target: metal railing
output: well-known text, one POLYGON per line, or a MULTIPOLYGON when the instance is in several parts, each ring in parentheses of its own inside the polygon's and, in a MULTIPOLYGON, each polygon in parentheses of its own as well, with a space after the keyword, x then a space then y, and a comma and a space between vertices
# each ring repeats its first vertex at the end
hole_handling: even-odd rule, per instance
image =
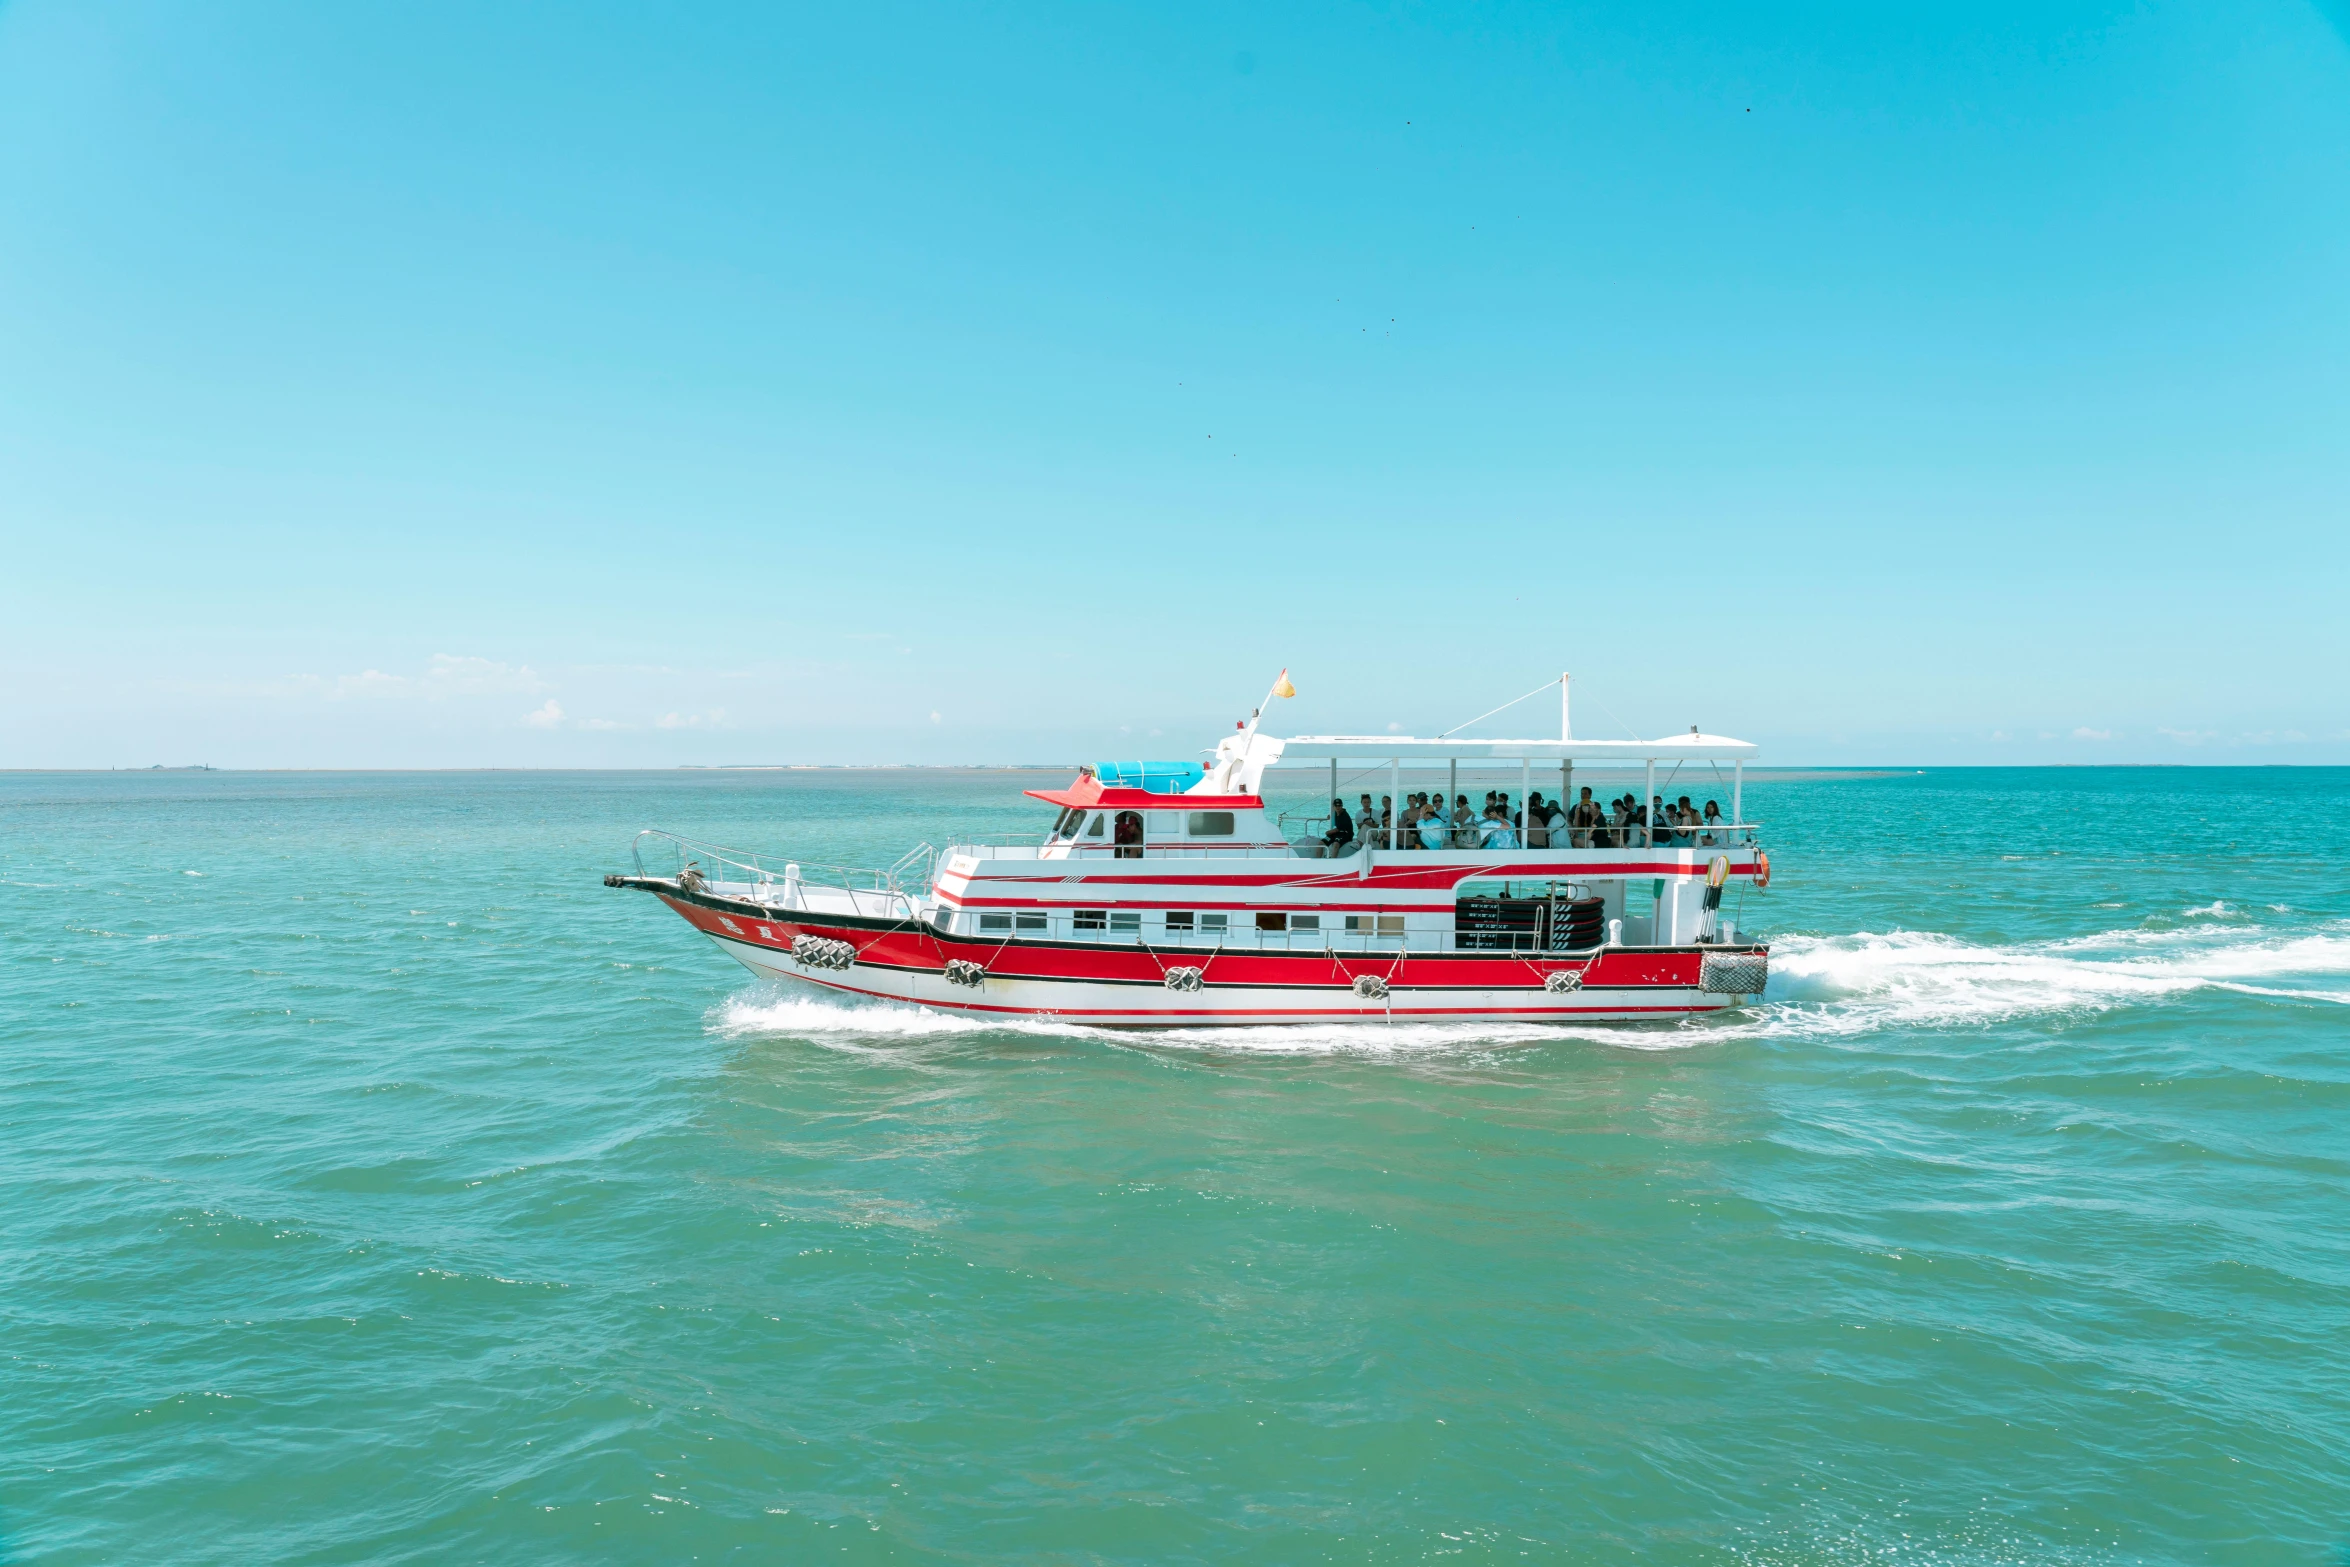
MULTIPOLYGON (((1488 846, 1482 841, 1488 820, 1480 816, 1473 823, 1444 825, 1444 851, 1520 852, 1525 849, 1724 848, 1754 844, 1760 823, 1719 821, 1692 826, 1660 826, 1652 832, 1636 823, 1588 829, 1538 827, 1523 836, 1515 822, 1504 824, 1515 844, 1488 846)), ((1281 830, 1294 849, 1319 857, 1325 850, 1330 813, 1282 812, 1278 818, 1281 830)), ((1383 826, 1365 827, 1359 820, 1354 823, 1356 835, 1343 850, 1348 855, 1367 837, 1372 847, 1386 852, 1393 830, 1383 826)), ((1429 849, 1417 826, 1403 829, 1405 852, 1429 849)))
POLYGON ((937 851, 928 843, 920 844, 885 869, 817 864, 696 841, 663 830, 647 829, 633 839, 630 854, 640 876, 696 881, 711 886, 741 887, 743 900, 785 909, 807 907, 806 892, 813 889, 847 894, 851 912, 868 917, 914 919, 931 889, 937 851))

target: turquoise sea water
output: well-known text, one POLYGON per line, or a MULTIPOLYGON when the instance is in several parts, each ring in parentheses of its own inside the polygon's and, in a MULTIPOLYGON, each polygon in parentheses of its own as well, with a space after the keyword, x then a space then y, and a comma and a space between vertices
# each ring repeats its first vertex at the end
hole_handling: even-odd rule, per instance
POLYGON ((1752 784, 1779 876, 1742 914, 1777 945, 1764 1004, 1707 1023, 1566 1031, 1415 1026, 1133 1036, 846 1007, 759 987, 650 898, 599 886, 644 824, 847 862, 1042 815, 1012 774, 0 775, 0 1560, 31 1562, 1558 1561, 1613 1563, 2340 1563, 2350 1526, 2350 771, 1950 771, 1752 784))

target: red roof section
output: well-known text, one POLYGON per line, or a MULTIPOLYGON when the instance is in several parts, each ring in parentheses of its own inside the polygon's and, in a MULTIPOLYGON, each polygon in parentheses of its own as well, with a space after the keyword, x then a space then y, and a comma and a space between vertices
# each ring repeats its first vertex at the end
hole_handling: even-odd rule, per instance
POLYGON ((1024 794, 1063 808, 1131 808, 1197 810, 1251 810, 1264 808, 1261 796, 1210 796, 1191 794, 1162 795, 1132 788, 1104 788, 1092 773, 1081 773, 1069 788, 1058 790, 1026 790, 1024 794))

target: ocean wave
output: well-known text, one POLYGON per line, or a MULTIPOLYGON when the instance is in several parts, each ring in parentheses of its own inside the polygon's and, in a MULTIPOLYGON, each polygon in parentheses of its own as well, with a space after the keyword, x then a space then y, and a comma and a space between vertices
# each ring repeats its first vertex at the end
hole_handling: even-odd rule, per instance
POLYGON ((1681 1050, 1707 1041, 1673 1024, 1581 1025, 1364 1020, 1267 1026, 1112 1029, 1037 1018, 971 1018, 903 1002, 779 995, 765 986, 729 998, 712 1013, 712 1030, 725 1038, 786 1036, 851 1050, 898 1041, 1001 1035, 1095 1040, 1114 1044, 1289 1055, 1368 1055, 1478 1051, 1574 1040, 1633 1050, 1681 1050))
POLYGON ((2163 1001, 2201 990, 2223 990, 2303 1003, 2350 1004, 2350 993, 2320 982, 2350 977, 2350 922, 2336 922, 2315 931, 2284 932, 2256 927, 2214 927, 2162 932, 2128 929, 2036 943, 1980 944, 1933 932, 1862 933, 1848 936, 1783 938, 1773 945, 1771 983, 1755 1018, 1779 1031, 1850 1033, 1897 1026, 1922 1027, 1976 1024, 2033 1014, 2085 1013, 2163 1001))
POLYGON ((1006 1035, 1089 1040, 1213 1051, 1297 1055, 1384 1055, 1479 1051, 1570 1041, 1636 1051, 1671 1051, 1758 1037, 1846 1037, 1894 1029, 1965 1027, 2036 1015, 2085 1014, 2163 1002, 2199 991, 2221 991, 2291 1004, 2350 1005, 2350 920, 2299 931, 2211 924, 2163 931, 2128 928, 2040 942, 1988 944, 1923 930, 1774 939, 1769 987, 1758 1003, 1681 1023, 1497 1023, 1364 1020, 1261 1027, 1196 1027, 1156 1030, 1109 1029, 1036 1018, 975 1018, 894 1001, 794 995, 763 985, 731 997, 712 1013, 712 1031, 729 1038, 787 1035, 850 1051, 921 1039, 1006 1035))

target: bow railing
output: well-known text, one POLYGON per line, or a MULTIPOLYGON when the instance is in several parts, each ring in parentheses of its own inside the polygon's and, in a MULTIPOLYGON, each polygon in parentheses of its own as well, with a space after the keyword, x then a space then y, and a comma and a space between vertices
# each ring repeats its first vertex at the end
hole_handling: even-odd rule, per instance
POLYGON ((704 888, 722 895, 783 909, 806 907, 810 889, 847 894, 852 912, 874 918, 914 918, 932 886, 936 849, 922 843, 884 869, 825 865, 702 842, 658 829, 646 829, 632 840, 631 856, 640 877, 674 880, 687 889, 704 888))

